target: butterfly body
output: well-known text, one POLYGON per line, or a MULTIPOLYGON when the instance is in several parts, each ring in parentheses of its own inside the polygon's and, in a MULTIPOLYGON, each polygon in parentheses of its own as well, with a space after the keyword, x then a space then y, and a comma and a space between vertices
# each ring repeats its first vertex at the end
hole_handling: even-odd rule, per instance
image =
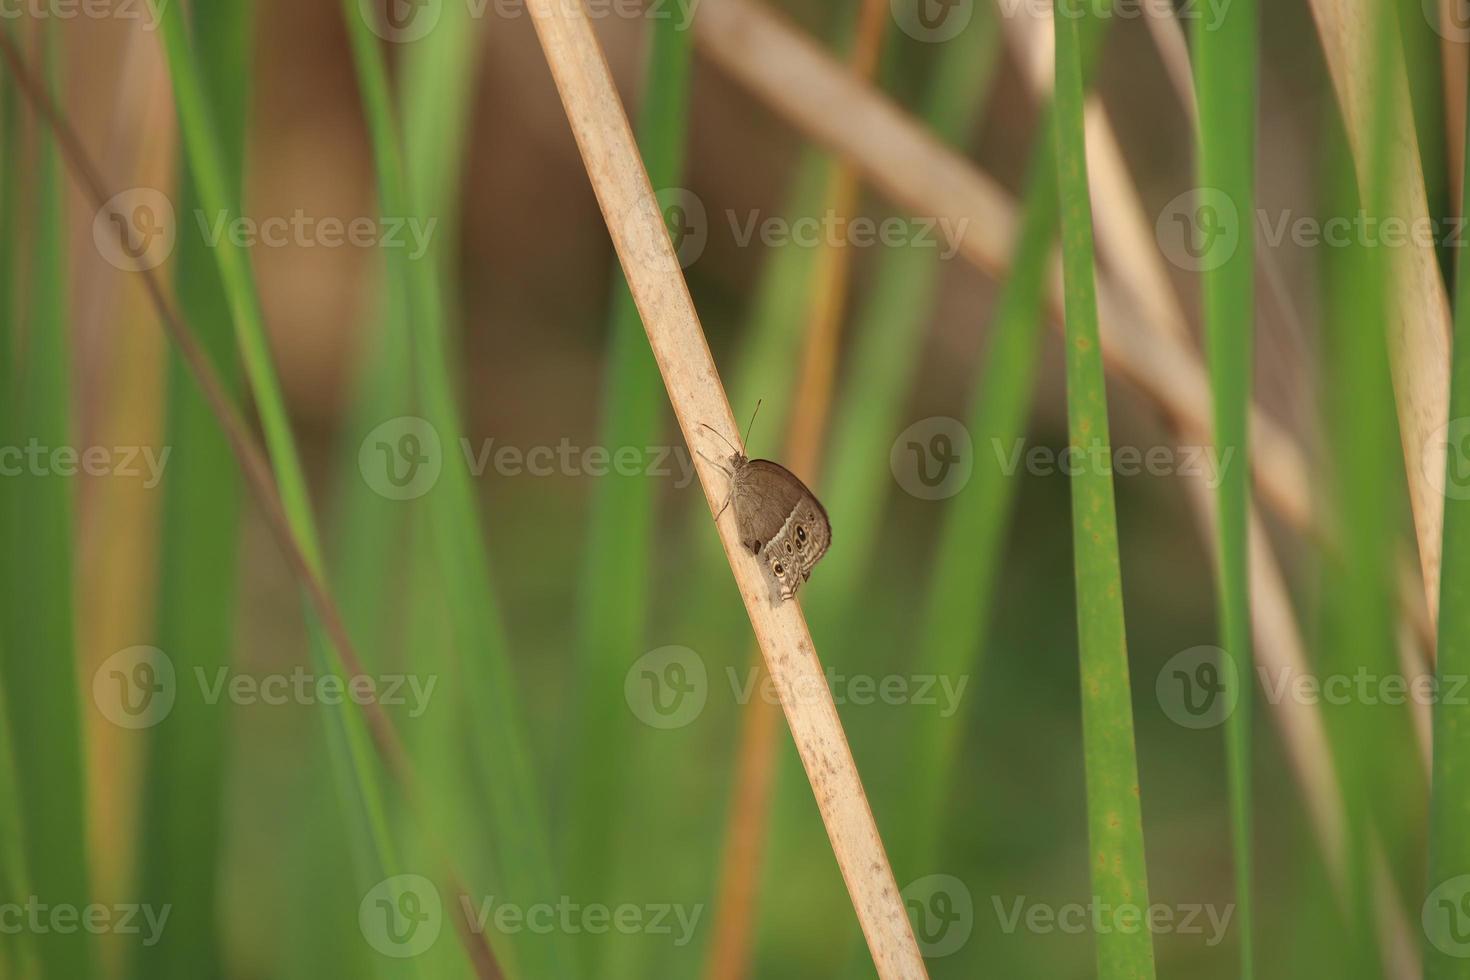
POLYGON ((730 491, 725 506, 733 507, 740 541, 754 555, 760 558, 775 582, 783 599, 793 598, 801 584, 809 579, 812 567, 827 551, 831 538, 830 524, 825 510, 812 492, 789 470, 769 460, 747 458, 741 451, 729 455, 730 491))

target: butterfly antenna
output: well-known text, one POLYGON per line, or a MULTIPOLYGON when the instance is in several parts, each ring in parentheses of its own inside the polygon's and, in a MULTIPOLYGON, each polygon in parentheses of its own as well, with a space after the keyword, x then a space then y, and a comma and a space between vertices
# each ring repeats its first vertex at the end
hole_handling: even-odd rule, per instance
POLYGON ((733 450, 739 451, 722 433, 706 423, 701 422, 700 425, 714 434, 724 442, 727 446, 733 450))
POLYGON ((750 433, 753 428, 753 424, 761 406, 762 400, 758 399, 757 404, 753 412, 749 422, 744 436, 742 442, 741 450, 743 455, 745 445, 748 441, 750 433))

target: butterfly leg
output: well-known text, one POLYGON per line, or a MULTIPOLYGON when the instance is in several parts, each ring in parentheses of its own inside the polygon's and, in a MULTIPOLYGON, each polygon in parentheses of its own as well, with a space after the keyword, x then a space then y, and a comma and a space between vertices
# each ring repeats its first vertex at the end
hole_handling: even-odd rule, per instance
POLYGON ((733 472, 719 461, 705 454, 700 450, 696 449, 699 455, 717 468, 729 478, 732 480, 731 488, 724 501, 714 517, 717 522, 732 501, 734 491, 733 484, 733 472))

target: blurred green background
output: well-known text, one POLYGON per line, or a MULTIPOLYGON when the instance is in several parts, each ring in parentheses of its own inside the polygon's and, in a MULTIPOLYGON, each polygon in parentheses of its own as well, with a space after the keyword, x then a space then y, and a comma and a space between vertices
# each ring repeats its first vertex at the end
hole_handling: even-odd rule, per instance
MULTIPOLYGON (((5 596, 0 643, 0 900, 171 909, 156 944, 131 931, 0 928, 0 977, 474 976, 454 921, 461 888, 473 904, 638 910, 629 930, 487 925, 484 938, 506 976, 856 978, 874 975, 818 812, 779 714, 772 801, 758 815, 751 925, 728 960, 714 951, 748 701, 743 685, 760 680, 749 627, 687 463, 692 450, 680 437, 535 34, 522 6, 177 0, 68 17, 41 6, 0 23, 33 70, 41 70, 135 225, 163 198, 173 244, 139 258, 119 252, 104 214, 73 180, 13 74, 0 83, 0 344, 4 446, 170 450, 161 477, 29 471, 0 478, 5 596), (416 776, 409 790, 380 762, 355 708, 221 693, 199 683, 340 673, 281 549, 141 288, 140 264, 156 270, 289 482, 295 456, 311 507, 291 516, 319 532, 325 573, 369 675, 403 681, 404 704, 384 703, 416 776), (493 453, 636 447, 632 475, 592 476, 582 453, 538 476, 493 453), (319 222, 384 218, 429 231, 426 249, 332 243, 319 222), (275 244, 212 242, 205 226, 220 214, 315 220, 275 244), (406 957, 390 923, 411 921, 434 894, 433 945, 406 957), (655 706, 681 677, 704 702, 667 719, 655 706), (163 684, 172 705, 117 714, 143 682, 163 684), (399 493, 420 449, 438 476, 399 493), (411 40, 392 27, 431 14, 435 26, 411 40), (461 445, 492 461, 473 473, 461 445)), ((1030 87, 1012 21, 1045 4, 958 4, 964 27, 940 43, 912 35, 909 6, 894 0, 876 33, 857 2, 781 4, 785 16, 839 59, 876 42, 875 86, 1005 187, 1035 231, 1000 281, 914 240, 837 249, 741 240, 745 223, 824 218, 852 173, 708 61, 676 1, 665 18, 608 12, 595 23, 652 176, 697 234, 685 275, 738 419, 761 404, 747 450, 782 461, 801 437, 821 448, 797 468, 829 506, 834 544, 801 596, 900 888, 945 874, 947 896, 970 908, 926 942, 931 977, 1095 977, 1092 929, 1007 923, 1017 906, 1054 915, 1091 902, 1068 477, 1004 465, 1015 443, 1060 453, 1068 443, 1063 345, 1043 297, 1056 210, 1049 109, 1030 87), (927 500, 905 440, 935 448, 936 418, 952 419, 968 476, 927 500), (814 358, 827 358, 836 379, 807 435, 814 358), (807 349, 824 300, 837 307, 835 342, 807 349), (935 696, 852 697, 854 679, 935 696)), ((1356 649, 1431 672, 1393 569, 1418 568, 1381 335, 1382 296, 1351 301, 1376 253, 1257 242, 1276 285, 1256 284, 1255 401, 1305 448, 1312 503, 1348 548, 1263 511, 1313 666, 1352 673, 1356 649)), ((1149 895, 1181 924, 1153 936, 1159 974, 1205 978, 1241 974, 1223 728, 1180 725, 1165 666, 1182 651, 1220 644, 1211 548, 1184 474, 1114 477, 1149 895)), ((1344 745, 1346 812, 1373 812, 1356 867, 1385 859, 1390 881, 1338 885, 1259 686, 1253 720, 1256 973, 1263 977, 1397 975, 1345 893, 1366 889, 1418 951, 1430 778, 1407 706, 1355 706, 1344 745)), ((1268 222, 1356 212, 1352 159, 1309 5, 1293 0, 1260 8, 1256 204, 1268 222)), ((1196 32, 1204 11, 1126 7, 1103 25, 1094 79, 1151 225, 1196 183, 1192 126, 1160 57, 1153 17, 1196 32)), ((1408 77, 1431 215, 1457 215, 1465 48, 1408 2, 1387 5, 1408 77)), ((1113 448, 1197 447, 1148 393, 1109 373, 1113 448)), ((1164 262, 1199 352, 1199 277, 1164 262)), ((859 178, 850 217, 963 217, 910 215, 859 178)))

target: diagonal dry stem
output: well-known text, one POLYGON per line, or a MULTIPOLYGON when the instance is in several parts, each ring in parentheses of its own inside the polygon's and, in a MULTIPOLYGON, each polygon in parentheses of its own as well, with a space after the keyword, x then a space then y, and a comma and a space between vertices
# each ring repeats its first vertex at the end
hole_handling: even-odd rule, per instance
MULTIPOLYGON (((726 828, 713 934, 705 967, 707 980, 738 980, 750 974, 756 930, 758 888, 772 815, 771 802, 777 765, 777 713, 768 699, 756 698, 743 711, 735 781, 726 828)), ((851 249, 829 242, 819 254, 813 278, 807 330, 787 436, 788 465, 808 486, 816 486, 836 375, 837 351, 851 271, 851 249)), ((889 18, 888 0, 864 0, 859 15, 855 42, 849 60, 853 73, 870 81, 876 71, 889 18)), ((827 192, 827 212, 845 220, 856 212, 861 185, 852 165, 842 160, 831 167, 827 192)), ((757 671, 761 671, 759 649, 751 652, 757 671)))
MULTIPOLYGON (((726 432, 737 429, 732 413, 604 57, 582 5, 564 0, 532 0, 529 7, 537 32, 686 441, 697 446, 704 423, 726 432)), ((917 978, 927 974, 799 603, 777 601, 761 566, 740 544, 733 513, 726 513, 715 523, 814 794, 880 978, 917 978)), ((717 513, 725 492, 725 478, 715 464, 696 453, 697 468, 712 514, 717 513)))

